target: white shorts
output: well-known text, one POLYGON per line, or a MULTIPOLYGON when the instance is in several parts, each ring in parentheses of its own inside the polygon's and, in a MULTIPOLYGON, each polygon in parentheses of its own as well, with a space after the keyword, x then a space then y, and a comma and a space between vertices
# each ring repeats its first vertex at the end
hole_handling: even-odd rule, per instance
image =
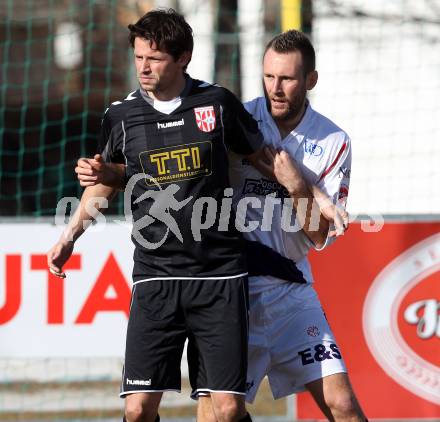
MULTIPOLYGON (((310 284, 302 284, 281 282, 275 287, 262 291, 252 292, 252 282, 253 278, 249 278, 250 288, 249 351, 246 401, 253 402, 262 379, 267 375, 274 399, 276 399, 305 390, 305 384, 332 374, 346 372, 346 368, 333 334, 329 326, 315 290, 310 284)), ((262 281, 262 277, 258 277, 258 284, 262 281)))

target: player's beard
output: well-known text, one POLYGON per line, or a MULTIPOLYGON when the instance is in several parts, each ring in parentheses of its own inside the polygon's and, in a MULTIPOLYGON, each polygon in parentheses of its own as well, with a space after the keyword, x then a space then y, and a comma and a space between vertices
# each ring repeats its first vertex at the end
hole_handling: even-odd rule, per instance
POLYGON ((304 111, 304 107, 306 100, 306 95, 307 91, 306 89, 294 96, 293 100, 289 100, 285 97, 270 96, 267 91, 265 86, 263 82, 264 92, 267 108, 271 115, 274 120, 279 121, 284 121, 296 120, 304 111), (272 99, 279 99, 284 107, 278 107, 276 108, 272 107, 272 99))
POLYGON ((144 76, 148 78, 148 80, 143 80, 142 78, 143 74, 139 74, 137 75, 140 86, 143 90, 153 92, 157 90, 159 85, 159 81, 157 77, 152 74, 146 75, 144 76))

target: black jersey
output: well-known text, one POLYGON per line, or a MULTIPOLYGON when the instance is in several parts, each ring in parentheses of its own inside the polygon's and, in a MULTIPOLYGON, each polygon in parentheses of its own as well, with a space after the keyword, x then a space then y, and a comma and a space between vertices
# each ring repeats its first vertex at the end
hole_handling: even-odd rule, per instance
POLYGON ((133 221, 132 238, 135 244, 133 277, 134 281, 168 277, 176 278, 189 277, 224 277, 235 276, 246 272, 241 235, 235 229, 235 215, 230 206, 230 185, 228 171, 228 150, 245 155, 251 154, 262 146, 263 140, 256 123, 233 94, 226 89, 187 77, 186 90, 181 94, 181 105, 168 115, 155 109, 140 90, 131 93, 125 100, 113 103, 106 112, 103 120, 100 143, 100 151, 106 161, 125 164, 133 221))

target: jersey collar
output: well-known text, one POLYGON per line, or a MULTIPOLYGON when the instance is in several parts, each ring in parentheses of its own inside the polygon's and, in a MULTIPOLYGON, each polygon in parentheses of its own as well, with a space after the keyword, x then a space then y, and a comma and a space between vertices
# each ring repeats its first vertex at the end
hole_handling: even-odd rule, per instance
POLYGON ((306 99, 306 109, 304 114, 301 120, 298 124, 285 138, 281 139, 280 132, 274 120, 267 107, 267 102, 263 96, 264 106, 265 121, 269 123, 275 133, 279 134, 275 142, 280 146, 292 140, 292 138, 296 139, 298 145, 302 142, 308 130, 312 123, 314 112, 312 108, 308 99, 306 99))

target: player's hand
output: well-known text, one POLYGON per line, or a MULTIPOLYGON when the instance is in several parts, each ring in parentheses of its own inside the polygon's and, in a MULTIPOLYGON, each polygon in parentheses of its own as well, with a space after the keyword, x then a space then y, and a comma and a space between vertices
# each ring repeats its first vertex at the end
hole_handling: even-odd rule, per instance
POLYGON ((328 221, 334 225, 334 229, 329 231, 329 237, 336 237, 344 234, 344 232, 348 229, 349 225, 349 215, 345 209, 337 204, 335 205, 328 195, 315 185, 311 185, 310 189, 323 217, 328 221))
POLYGON ((105 163, 101 155, 97 154, 92 158, 81 158, 77 161, 77 165, 75 168, 75 172, 79 181, 80 181, 80 185, 84 187, 88 186, 92 186, 97 184, 102 183, 103 174, 103 170, 105 166, 105 163))
POLYGON ((248 159, 251 163, 262 175, 271 180, 275 180, 273 165, 273 159, 271 155, 266 153, 266 149, 270 148, 272 147, 265 147, 247 156, 248 159))
POLYGON ((50 272, 60 278, 65 278, 66 276, 62 269, 62 268, 72 254, 74 242, 70 241, 60 241, 52 247, 47 254, 47 262, 50 272))
POLYGON ((280 150, 282 151, 277 152, 272 149, 267 149, 266 154, 272 155, 274 166, 274 174, 278 182, 285 187, 290 194, 299 194, 307 191, 307 186, 300 171, 295 162, 286 151, 280 150))
POLYGON ((349 214, 342 208, 336 205, 332 204, 332 205, 320 210, 321 212, 327 220, 332 221, 334 225, 334 229, 329 231, 328 236, 331 237, 337 237, 343 235, 349 226, 349 214))
POLYGON ((81 186, 85 187, 100 184, 112 187, 119 188, 123 186, 125 166, 121 164, 106 163, 100 154, 96 154, 93 158, 81 158, 79 159, 75 168, 75 172, 79 181, 81 186))

